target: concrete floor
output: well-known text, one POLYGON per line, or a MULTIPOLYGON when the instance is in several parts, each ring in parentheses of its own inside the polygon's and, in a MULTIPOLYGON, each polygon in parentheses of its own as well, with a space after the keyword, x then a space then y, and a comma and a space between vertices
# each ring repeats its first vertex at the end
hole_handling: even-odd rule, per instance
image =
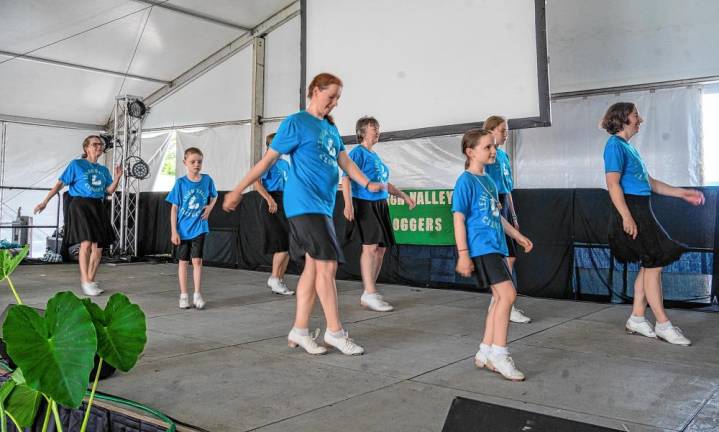
MULTIPOLYGON (((294 299, 272 295, 265 285, 268 274, 228 269, 204 268, 206 311, 177 309, 176 266, 168 264, 102 265, 98 279, 109 294, 121 290, 142 307, 148 318, 148 343, 143 357, 131 373, 120 373, 100 384, 100 390, 149 404, 176 418, 212 431, 440 431, 453 397, 460 396, 629 431, 719 431, 719 314, 674 310, 669 315, 695 343, 689 349, 624 333, 623 324, 630 310, 627 306, 521 298, 517 304, 535 319, 531 324, 510 326, 512 356, 529 379, 523 383, 512 383, 472 365, 489 299, 488 294, 382 285, 382 293, 398 308, 392 313, 374 313, 359 307, 360 282, 338 282, 343 320, 352 337, 367 349, 364 356, 348 357, 333 351, 323 356, 310 356, 287 346, 286 337, 294 315, 294 299)), ((25 302, 40 306, 57 291, 78 290, 76 265, 21 266, 12 277, 25 302)), ((312 328, 324 328, 319 307, 313 315, 312 328)), ((12 301, 9 289, 1 288, 0 307, 12 301)), ((295 287, 297 277, 288 276, 288 286, 295 287)))

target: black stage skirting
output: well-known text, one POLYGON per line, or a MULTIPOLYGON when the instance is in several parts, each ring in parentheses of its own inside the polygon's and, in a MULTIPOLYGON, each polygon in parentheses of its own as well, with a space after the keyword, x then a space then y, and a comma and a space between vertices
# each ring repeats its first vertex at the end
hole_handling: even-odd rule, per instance
MULTIPOLYGON (((529 189, 513 191, 513 196, 522 232, 534 242, 535 248, 531 254, 518 253, 517 268, 517 286, 520 294, 556 298, 573 298, 574 249, 576 245, 606 245, 610 201, 607 191, 600 189, 529 189)), ((207 264, 253 270, 268 270, 271 266, 271 256, 262 253, 263 235, 261 196, 255 192, 247 193, 238 209, 232 213, 224 213, 221 208, 222 193, 209 221, 211 232, 205 243, 205 260, 207 264)), ((426 246, 398 245, 387 251, 379 282, 443 288, 471 289, 474 285, 473 279, 463 278, 455 273, 456 253, 453 246, 426 246)), ((703 207, 694 207, 680 200, 656 195, 651 198, 657 218, 672 238, 695 249, 716 253, 719 249, 718 204, 719 187, 702 188, 707 199, 703 207)), ((169 228, 170 204, 164 201, 167 193, 150 192, 141 194, 139 218, 139 256, 172 253, 169 228)), ((355 240, 343 245, 347 264, 340 266, 338 279, 360 279, 359 265, 360 243, 355 240)), ((341 238, 346 229, 343 214, 343 200, 339 192, 334 217, 336 231, 341 238)), ((713 261, 712 296, 719 292, 719 259, 713 261)), ((300 269, 292 262, 288 271, 295 273, 300 269)))

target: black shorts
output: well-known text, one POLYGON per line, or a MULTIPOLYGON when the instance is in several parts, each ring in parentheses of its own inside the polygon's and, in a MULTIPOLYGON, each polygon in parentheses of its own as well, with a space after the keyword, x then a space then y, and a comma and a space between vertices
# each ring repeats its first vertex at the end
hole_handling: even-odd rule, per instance
POLYGON ((290 245, 289 252, 292 259, 297 262, 304 262, 306 254, 315 259, 322 260, 333 260, 343 264, 345 261, 342 250, 337 239, 334 224, 332 218, 323 214, 304 214, 288 218, 290 234, 290 245))
POLYGON ((354 221, 347 223, 347 230, 346 235, 347 239, 356 238, 360 240, 363 245, 371 245, 375 244, 386 248, 396 244, 390 217, 387 201, 383 199, 373 201, 355 198, 353 198, 354 216, 354 221))
POLYGON ((202 234, 194 238, 185 240, 181 240, 180 246, 177 246, 177 259, 181 261, 189 261, 195 258, 203 259, 203 253, 205 237, 205 234, 202 234))
POLYGON ((671 239, 657 220, 652 210, 650 196, 643 196, 624 194, 626 204, 637 226, 638 233, 635 240, 623 231, 623 221, 621 216, 614 206, 611 205, 609 227, 609 243, 611 251, 619 262, 640 262, 642 267, 647 268, 664 267, 679 259, 683 253, 687 250, 686 246, 671 239))
MULTIPOLYGON (((509 198, 510 194, 499 194, 499 200, 502 207, 500 211, 502 216, 512 225, 515 217, 515 211, 509 198)), ((507 235, 505 235, 505 239, 507 244, 508 252, 508 256, 513 258, 517 256, 517 244, 515 240, 507 235)))
POLYGON ((279 252, 287 252, 289 249, 289 227, 287 219, 285 215, 283 203, 283 192, 269 192, 277 204, 277 211, 270 214, 267 202, 263 200, 260 206, 260 218, 263 222, 263 252, 266 254, 273 254, 279 252))
POLYGON ((475 266, 475 275, 480 288, 488 288, 492 285, 500 283, 508 280, 512 281, 511 273, 507 265, 505 257, 498 253, 492 253, 490 254, 477 256, 472 258, 475 266))

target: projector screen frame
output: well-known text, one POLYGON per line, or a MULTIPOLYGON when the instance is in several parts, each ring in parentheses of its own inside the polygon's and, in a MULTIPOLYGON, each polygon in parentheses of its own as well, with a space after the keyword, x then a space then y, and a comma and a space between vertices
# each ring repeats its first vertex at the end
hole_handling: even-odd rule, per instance
MULTIPOLYGON (((509 129, 521 129, 551 126, 551 111, 548 63, 546 14, 545 0, 534 0, 535 12, 535 22, 539 111, 539 115, 534 117, 516 118, 509 118, 509 129)), ((380 142, 414 139, 428 137, 462 134, 469 129, 482 127, 483 120, 475 122, 392 131, 381 131, 380 142)), ((301 62, 300 85, 300 109, 304 110, 306 106, 306 99, 305 88, 307 81, 307 0, 300 0, 301 31, 300 48, 301 62)), ((355 135, 348 135, 342 137, 346 144, 356 143, 357 139, 355 135)))

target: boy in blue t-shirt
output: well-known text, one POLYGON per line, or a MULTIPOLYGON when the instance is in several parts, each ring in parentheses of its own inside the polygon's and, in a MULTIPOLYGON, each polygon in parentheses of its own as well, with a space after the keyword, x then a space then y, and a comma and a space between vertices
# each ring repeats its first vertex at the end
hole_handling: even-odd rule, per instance
POLYGON ((194 306, 198 309, 204 308, 205 304, 201 294, 201 278, 203 251, 205 234, 209 232, 208 218, 216 202, 218 194, 213 181, 209 175, 200 173, 203 161, 203 154, 198 148, 192 147, 185 150, 183 162, 187 171, 187 175, 177 179, 173 188, 165 199, 172 204, 171 213, 171 243, 176 246, 179 264, 178 275, 180 290, 179 308, 184 309, 190 308, 186 282, 188 264, 192 259, 193 269, 194 293, 193 300, 194 306))

